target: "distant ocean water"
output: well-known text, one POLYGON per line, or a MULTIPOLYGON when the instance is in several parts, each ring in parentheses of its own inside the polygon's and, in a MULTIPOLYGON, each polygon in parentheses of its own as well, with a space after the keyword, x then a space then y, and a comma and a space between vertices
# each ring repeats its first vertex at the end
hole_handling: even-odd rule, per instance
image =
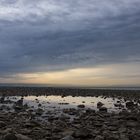
POLYGON ((72 85, 68 86, 64 85, 59 85, 45 84, 0 84, 0 87, 58 87, 62 88, 60 87, 69 88, 80 88, 85 89, 83 88, 88 89, 105 89, 120 90, 140 90, 140 87, 94 87, 88 86, 90 87, 84 86, 85 87, 81 86, 70 86, 72 85))
POLYGON ((140 87, 99 87, 97 88, 91 88, 94 89, 107 89, 120 90, 140 90, 140 87))

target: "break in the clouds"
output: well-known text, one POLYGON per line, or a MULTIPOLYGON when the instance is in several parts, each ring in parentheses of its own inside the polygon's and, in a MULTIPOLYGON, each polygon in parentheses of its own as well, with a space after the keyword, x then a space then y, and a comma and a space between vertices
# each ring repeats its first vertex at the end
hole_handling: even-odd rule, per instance
MULTIPOLYGON (((138 71, 134 77, 134 72, 139 70, 140 64, 140 12, 140 1, 138 0, 90 0, 17 0, 1 0, 0 3, 0 81, 2 82, 6 80, 7 83, 9 79, 14 79, 18 81, 24 77, 19 75, 30 73, 47 73, 61 71, 67 71, 80 68, 87 69, 91 68, 104 67, 108 65, 119 64, 117 69, 121 69, 120 65, 126 66, 124 73, 115 73, 112 75, 105 76, 106 79, 115 76, 116 78, 121 76, 125 79, 129 78, 130 80, 137 81, 131 84, 140 84, 138 71), (127 65, 133 65, 133 71, 127 72, 127 65)), ((25 75, 25 80, 29 80, 25 75)), ((91 74, 90 76, 94 77, 96 76, 91 74)))

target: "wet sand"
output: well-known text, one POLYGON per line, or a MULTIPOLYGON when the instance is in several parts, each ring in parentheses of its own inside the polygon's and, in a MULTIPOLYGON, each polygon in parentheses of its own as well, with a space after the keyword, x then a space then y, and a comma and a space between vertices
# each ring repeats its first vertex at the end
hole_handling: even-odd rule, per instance
POLYGON ((140 91, 130 90, 111 90, 95 89, 61 88, 48 88, 6 87, 0 87, 0 140, 140 140, 140 91))

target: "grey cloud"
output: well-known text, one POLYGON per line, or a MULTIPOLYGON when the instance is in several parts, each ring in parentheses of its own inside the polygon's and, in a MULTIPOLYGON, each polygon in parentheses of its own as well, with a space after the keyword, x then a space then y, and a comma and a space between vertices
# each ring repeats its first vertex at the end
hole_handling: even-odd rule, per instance
MULTIPOLYGON (((9 17, 9 13, 5 14, 0 13, 0 75, 11 75, 16 73, 37 72, 55 70, 61 70, 80 67, 90 67, 103 64, 121 63, 130 62, 140 62, 140 46, 139 48, 140 40, 140 20, 139 16, 140 12, 139 8, 140 2, 136 0, 133 1, 129 0, 120 0, 114 1, 106 0, 106 2, 100 2, 96 0, 89 0, 85 2, 84 0, 73 1, 67 2, 63 0, 58 1, 54 0, 47 1, 41 0, 40 2, 35 0, 28 1, 26 0, 22 1, 13 1, 13 5, 15 4, 21 15, 17 16, 12 8, 10 20, 9 17), (49 7, 46 12, 43 4, 48 4, 49 7), (24 14, 23 4, 28 11, 24 14), (33 12, 30 12, 29 8, 33 8, 33 12), (33 3, 34 8, 32 6, 33 3)), ((12 3, 6 2, 8 5, 12 3)))

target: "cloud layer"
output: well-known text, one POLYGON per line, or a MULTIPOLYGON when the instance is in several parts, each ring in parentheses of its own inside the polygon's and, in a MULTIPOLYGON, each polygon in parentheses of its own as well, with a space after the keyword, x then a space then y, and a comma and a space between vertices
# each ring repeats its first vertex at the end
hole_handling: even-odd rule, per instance
POLYGON ((0 78, 9 77, 21 73, 28 73, 56 71, 91 67, 95 67, 99 65, 106 65, 120 63, 124 64, 133 63, 140 64, 140 16, 140 1, 138 0, 100 0, 70 0, 72 1, 64 0, 25 0, 2 0, 0 3, 0 78))

